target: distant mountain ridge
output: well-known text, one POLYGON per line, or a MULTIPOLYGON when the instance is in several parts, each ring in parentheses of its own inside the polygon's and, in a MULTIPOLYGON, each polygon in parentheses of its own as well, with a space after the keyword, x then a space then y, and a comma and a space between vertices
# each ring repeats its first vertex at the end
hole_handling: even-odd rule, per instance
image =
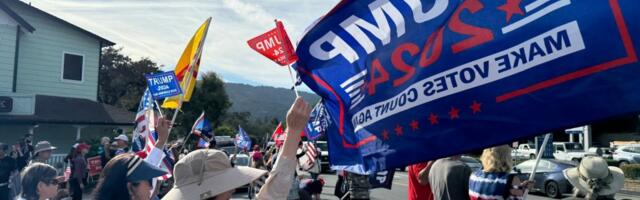
MULTIPOLYGON (((267 86, 253 86, 245 84, 233 83, 225 83, 225 89, 228 96, 233 105, 229 110, 229 112, 250 112, 253 119, 261 119, 265 118, 269 119, 276 118, 280 120, 284 120, 285 115, 295 98, 295 93, 291 90, 283 88, 278 88, 267 86)), ((320 98, 314 94, 300 91, 300 95, 310 104, 313 106, 320 98)))

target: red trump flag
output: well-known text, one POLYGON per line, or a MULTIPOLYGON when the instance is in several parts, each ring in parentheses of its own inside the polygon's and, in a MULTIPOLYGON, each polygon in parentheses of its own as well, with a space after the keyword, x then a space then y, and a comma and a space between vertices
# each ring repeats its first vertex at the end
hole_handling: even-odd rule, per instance
POLYGON ((281 21, 276 21, 276 28, 273 29, 263 34, 253 38, 248 41, 247 42, 250 47, 261 54, 277 63, 282 66, 285 66, 289 64, 293 63, 298 60, 298 58, 287 34, 281 21))
POLYGON ((282 127, 282 123, 279 123, 276 129, 273 133, 272 135, 272 139, 274 140, 276 147, 280 147, 284 143, 285 137, 285 132, 283 128, 282 127))

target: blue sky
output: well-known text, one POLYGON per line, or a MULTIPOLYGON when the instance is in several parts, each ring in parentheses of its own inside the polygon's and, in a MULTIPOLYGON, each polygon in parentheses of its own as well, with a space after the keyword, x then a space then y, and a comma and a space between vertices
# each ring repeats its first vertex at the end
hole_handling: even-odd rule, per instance
POLYGON ((142 0, 22 0, 38 8, 50 13, 117 43, 117 47, 124 47, 124 53, 136 59, 143 57, 147 57, 164 66, 163 70, 172 70, 186 44, 199 25, 209 16, 214 17, 207 37, 200 69, 205 72, 214 71, 221 75, 225 81, 287 88, 292 85, 286 68, 279 67, 248 47, 245 41, 274 27, 274 18, 282 19, 293 43, 300 39, 305 28, 332 8, 339 0, 142 0))

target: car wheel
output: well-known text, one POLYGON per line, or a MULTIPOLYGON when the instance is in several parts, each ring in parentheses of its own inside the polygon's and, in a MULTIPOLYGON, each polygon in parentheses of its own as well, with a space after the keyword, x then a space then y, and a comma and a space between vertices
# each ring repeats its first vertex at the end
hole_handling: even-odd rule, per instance
POLYGON ((535 154, 530 154, 529 157, 529 159, 536 159, 536 158, 535 154))
POLYGON ((627 161, 620 161, 619 164, 620 169, 621 168, 626 165, 630 163, 627 161))
POLYGON ((549 181, 545 186, 545 193, 548 197, 557 198, 561 197, 561 193, 559 190, 559 186, 557 182, 553 181, 549 181))

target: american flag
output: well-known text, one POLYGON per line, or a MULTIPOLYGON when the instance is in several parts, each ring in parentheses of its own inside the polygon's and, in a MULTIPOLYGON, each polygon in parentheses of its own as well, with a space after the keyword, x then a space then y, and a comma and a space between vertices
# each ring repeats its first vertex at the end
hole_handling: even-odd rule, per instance
MULTIPOLYGON (((170 151, 165 148, 163 151, 165 153, 165 157, 159 167, 167 171, 168 173, 158 178, 160 180, 167 180, 172 177, 173 168, 175 163, 175 159, 173 155, 170 151)), ((144 151, 146 155, 150 155, 151 151, 156 144, 157 140, 157 134, 155 131, 150 134, 146 141, 146 145, 145 146, 144 151)))
POLYGON ((132 144, 132 148, 134 151, 141 150, 144 145, 138 138, 146 138, 149 133, 154 127, 150 125, 152 117, 149 116, 149 110, 154 111, 148 108, 153 108, 153 101, 150 92, 147 88, 143 94, 139 104, 135 119, 136 126, 133 132, 132 144))
MULTIPOLYGON (((134 130, 133 145, 132 149, 136 152, 139 150, 144 152, 144 154, 149 155, 152 149, 156 146, 157 138, 157 134, 155 131, 155 122, 156 122, 154 102, 148 89, 144 93, 142 97, 138 107, 138 111, 136 115, 136 129, 134 130), (140 138, 145 141, 144 144, 140 142, 140 138)), ((173 156, 166 148, 164 149, 165 157, 159 167, 168 171, 168 173, 160 177, 159 176, 159 180, 165 180, 169 179, 172 175, 173 168, 174 162, 173 156)))
POLYGON ((306 156, 309 158, 308 161, 310 165, 314 164, 316 162, 316 158, 318 154, 316 145, 314 143, 316 142, 309 142, 308 141, 307 146, 306 156))

